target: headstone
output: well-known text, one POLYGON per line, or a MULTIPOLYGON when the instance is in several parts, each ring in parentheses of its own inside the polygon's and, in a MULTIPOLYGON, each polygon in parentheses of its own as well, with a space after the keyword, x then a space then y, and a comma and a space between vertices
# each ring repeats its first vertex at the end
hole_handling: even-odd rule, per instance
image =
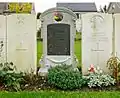
POLYGON ((106 67, 107 65, 107 61, 110 57, 112 52, 112 33, 113 29, 112 31, 113 26, 112 21, 112 15, 108 14, 95 13, 92 13, 88 14, 83 14, 82 17, 82 65, 83 63, 82 68, 82 70, 83 74, 87 74, 86 73, 91 64, 95 65, 93 66, 98 66, 106 72, 108 72, 108 68, 106 67))
POLYGON ((14 14, 7 16, 7 61, 9 62, 13 62, 13 63, 17 68, 18 71, 31 72, 31 71, 35 72, 36 70, 36 60, 37 62, 36 55, 36 30, 37 32, 36 23, 36 16, 33 14, 14 14))
POLYGON ((43 64, 45 67, 48 66, 53 66, 64 63, 69 65, 73 64, 74 60, 74 39, 76 31, 75 23, 76 17, 76 15, 70 10, 65 8, 61 8, 57 7, 59 8, 53 8, 49 9, 41 14, 41 23, 42 21, 41 27, 41 31, 44 36, 43 37, 43 64))

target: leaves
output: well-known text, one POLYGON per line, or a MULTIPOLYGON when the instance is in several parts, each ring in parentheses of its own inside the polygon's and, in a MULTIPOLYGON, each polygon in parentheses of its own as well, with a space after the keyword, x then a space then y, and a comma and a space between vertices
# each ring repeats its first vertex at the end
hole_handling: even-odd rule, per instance
POLYGON ((8 8, 11 12, 14 11, 17 13, 30 13, 32 9, 32 4, 30 3, 21 3, 23 4, 15 3, 9 3, 8 6, 8 8))
POLYGON ((82 78, 82 74, 80 72, 76 71, 73 70, 72 66, 66 65, 59 65, 55 67, 54 67, 49 70, 48 77, 48 83, 57 87, 58 88, 65 90, 69 89, 67 90, 69 90, 81 88, 86 82, 85 83, 85 79, 82 78))
POLYGON ((93 68, 96 70, 93 72, 88 72, 90 73, 86 76, 84 77, 87 79, 87 83, 90 88, 95 87, 106 87, 112 85, 114 85, 116 81, 115 80, 115 79, 110 76, 111 75, 106 74, 105 75, 101 69, 97 67, 98 68, 93 68))
POLYGON ((120 79, 119 72, 120 74, 120 61, 118 57, 111 57, 107 62, 107 66, 112 73, 113 76, 116 80, 118 85, 119 85, 120 79))
POLYGON ((12 62, 8 63, 7 62, 3 64, 0 64, 3 66, 0 66, 1 67, 0 72, 0 78, 2 82, 5 86, 5 87, 9 89, 9 90, 20 91, 20 84, 23 80, 23 73, 15 73, 14 70, 15 72, 15 67, 12 62))

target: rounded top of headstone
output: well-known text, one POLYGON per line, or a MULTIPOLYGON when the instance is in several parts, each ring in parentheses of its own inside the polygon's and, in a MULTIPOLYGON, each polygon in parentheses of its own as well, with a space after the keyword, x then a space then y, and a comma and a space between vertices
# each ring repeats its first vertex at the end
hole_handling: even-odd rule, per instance
POLYGON ((45 17, 47 14, 56 12, 67 13, 72 16, 73 16, 74 19, 77 19, 77 17, 75 13, 71 10, 67 8, 63 7, 53 7, 55 8, 51 8, 43 12, 40 17, 41 18, 45 17))

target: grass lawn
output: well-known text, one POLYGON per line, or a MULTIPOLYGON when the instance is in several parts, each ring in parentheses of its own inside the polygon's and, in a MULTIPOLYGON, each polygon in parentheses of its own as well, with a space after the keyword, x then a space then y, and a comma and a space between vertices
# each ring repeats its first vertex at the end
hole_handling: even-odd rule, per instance
MULTIPOLYGON (((74 50, 75 48, 75 55, 76 55, 78 60, 79 60, 80 63, 81 61, 81 41, 75 41, 74 50)), ((37 43, 37 64, 39 67, 39 59, 41 58, 43 50, 42 42, 38 40, 37 43)))
POLYGON ((55 91, 42 91, 38 92, 15 92, 17 93, 9 92, 0 92, 0 98, 120 98, 120 92, 69 92, 55 91))
POLYGON ((74 50, 75 48, 75 54, 77 58, 79 61, 80 64, 81 62, 81 41, 75 41, 74 50))
POLYGON ((37 40, 37 64, 39 67, 39 61, 41 57, 43 52, 43 48, 42 41, 37 40))

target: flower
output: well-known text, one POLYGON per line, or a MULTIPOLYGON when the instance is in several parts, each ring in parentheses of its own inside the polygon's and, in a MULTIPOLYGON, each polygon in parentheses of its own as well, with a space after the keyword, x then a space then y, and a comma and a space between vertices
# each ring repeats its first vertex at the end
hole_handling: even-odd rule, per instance
POLYGON ((102 69, 101 71, 100 69, 100 73, 103 73, 102 69))
POLYGON ((63 19, 63 15, 59 12, 55 11, 54 14, 54 19, 57 21, 61 21, 63 19))
POLYGON ((94 65, 92 63, 90 66, 89 72, 95 72, 94 67, 94 65))
POLYGON ((84 75, 84 79, 85 78, 88 80, 87 83, 90 88, 95 87, 103 87, 113 85, 115 85, 116 82, 114 78, 113 78, 109 75, 104 73, 102 69, 98 66, 99 67, 94 67, 93 63, 92 65, 91 63, 89 70, 89 74, 85 77, 84 75))
POLYGON ((92 64, 89 66, 92 68, 94 68, 94 65, 92 64))

